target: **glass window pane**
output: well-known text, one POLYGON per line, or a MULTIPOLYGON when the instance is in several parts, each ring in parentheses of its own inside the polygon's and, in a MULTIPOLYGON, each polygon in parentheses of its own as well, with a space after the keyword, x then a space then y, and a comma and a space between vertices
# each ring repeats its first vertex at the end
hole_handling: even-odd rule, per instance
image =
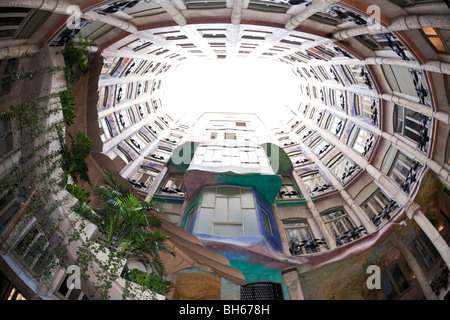
POLYGON ((225 224, 227 225, 219 224, 215 224, 214 227, 214 235, 218 236, 229 237, 238 237, 243 235, 243 229, 242 225, 231 225, 225 224))
POLYGON ((243 209, 242 211, 243 215, 243 219, 244 229, 245 235, 257 234, 261 233, 259 231, 259 227, 258 222, 256 217, 256 213, 255 209, 243 209))
POLYGON ((385 270, 384 269, 381 273, 381 288, 384 294, 386 295, 389 300, 394 299, 397 297, 397 294, 385 270))
POLYGON ((242 208, 255 208, 253 193, 252 189, 241 189, 242 195, 242 208))
POLYGON ((214 188, 206 188, 204 192, 202 202, 202 207, 209 207, 213 208, 215 205, 215 199, 216 189, 214 188))
POLYGON ((214 209, 205 208, 201 208, 199 212, 199 215, 197 221, 197 226, 196 233, 211 234, 212 230, 212 226, 214 213, 214 209))
POLYGON ((273 235, 272 230, 272 229, 268 214, 263 210, 261 210, 261 211, 263 222, 264 227, 267 232, 271 235, 273 235))
POLYGON ((231 187, 218 187, 217 190, 217 197, 240 197, 240 190, 239 188, 231 187))
POLYGON ((404 292, 409 286, 408 282, 400 268, 397 264, 396 264, 389 266, 389 271, 394 280, 396 284, 400 294, 404 292))
POLYGON ((217 222, 227 222, 228 220, 228 199, 226 198, 216 198, 216 204, 214 217, 214 221, 217 222))
POLYGON ((242 222, 241 209, 241 203, 240 198, 230 198, 229 201, 229 217, 228 221, 231 222, 242 222))
POLYGON ((11 220, 15 214, 19 211, 21 207, 20 203, 16 201, 0 216, 0 231, 2 231, 11 220))

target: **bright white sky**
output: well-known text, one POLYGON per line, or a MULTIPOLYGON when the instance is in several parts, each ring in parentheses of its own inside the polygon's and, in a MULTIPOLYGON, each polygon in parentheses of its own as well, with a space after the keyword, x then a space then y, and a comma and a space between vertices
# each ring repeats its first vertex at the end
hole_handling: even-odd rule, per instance
POLYGON ((255 113, 265 122, 268 129, 276 125, 280 119, 284 119, 289 112, 285 105, 297 109, 300 99, 298 78, 291 70, 289 65, 268 59, 251 60, 247 58, 237 58, 233 60, 226 59, 220 60, 199 60, 185 61, 177 68, 170 71, 163 83, 164 96, 163 103, 177 114, 196 111, 200 112, 213 111, 240 112, 255 113))

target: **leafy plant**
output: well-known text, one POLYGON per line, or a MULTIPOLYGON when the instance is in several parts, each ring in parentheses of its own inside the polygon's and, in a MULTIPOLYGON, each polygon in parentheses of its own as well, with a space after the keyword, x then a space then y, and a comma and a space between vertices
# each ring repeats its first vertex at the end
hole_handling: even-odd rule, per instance
POLYGON ((150 212, 156 208, 153 201, 143 203, 128 189, 123 180, 119 182, 110 172, 105 172, 104 176, 101 180, 104 185, 95 187, 95 193, 99 196, 100 206, 95 208, 96 213, 102 218, 102 224, 99 228, 104 235, 106 243, 113 248, 117 248, 121 257, 130 260, 135 259, 151 265, 153 269, 161 275, 165 272, 164 267, 159 255, 160 251, 171 252, 164 246, 164 242, 168 237, 157 229, 161 224, 161 219, 150 212))
POLYGON ((72 95, 70 90, 60 91, 59 95, 61 103, 63 115, 64 122, 68 125, 72 125, 74 123, 73 119, 76 117, 74 105, 75 105, 75 99, 72 95))
POLYGON ((80 201, 86 203, 86 204, 90 202, 89 192, 85 191, 83 187, 75 184, 67 184, 65 187, 67 191, 80 201))
POLYGON ((144 272, 135 268, 130 270, 126 266, 124 269, 125 278, 148 289, 149 289, 153 292, 163 295, 169 291, 174 287, 172 282, 161 277, 155 275, 151 273, 144 272))
POLYGON ((63 182, 65 186, 68 176, 71 176, 74 181, 77 182, 79 178, 91 184, 88 174, 88 167, 84 160, 89 155, 92 145, 92 141, 82 130, 78 131, 75 137, 70 133, 67 134, 71 140, 70 146, 66 144, 63 135, 60 129, 58 133, 60 141, 61 147, 60 151, 61 155, 61 167, 64 172, 63 182))
POLYGON ((87 58, 89 42, 88 40, 83 38, 80 33, 78 36, 78 42, 74 42, 72 39, 68 41, 63 51, 63 55, 67 66, 70 68, 75 65, 78 65, 83 73, 86 73, 88 70, 88 58, 87 58))

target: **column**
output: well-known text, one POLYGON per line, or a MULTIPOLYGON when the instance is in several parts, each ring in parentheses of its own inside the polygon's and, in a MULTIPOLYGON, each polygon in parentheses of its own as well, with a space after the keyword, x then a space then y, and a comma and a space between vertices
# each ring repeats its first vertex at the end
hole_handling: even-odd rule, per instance
POLYGON ((442 237, 438 231, 427 218, 421 210, 419 205, 415 203, 411 203, 408 208, 407 212, 407 216, 415 221, 426 235, 434 246, 441 256, 446 265, 450 268, 450 248, 446 242, 442 237))
MULTIPOLYGON (((315 238, 324 238, 329 248, 332 249, 336 247, 336 243, 334 238, 330 234, 323 221, 316 206, 315 205, 302 181, 294 171, 293 177, 299 187, 302 194, 307 202, 307 206, 310 211, 312 215, 312 219, 307 219, 310 226, 313 234, 315 238)), ((322 250, 320 246, 318 250, 322 250)))
POLYGON ((293 269, 285 270, 282 272, 283 280, 284 284, 288 287, 289 297, 292 300, 304 300, 304 297, 300 283, 298 272, 296 268, 291 268, 293 269))
MULTIPOLYGON (((369 233, 376 231, 376 229, 361 208, 347 192, 347 191, 343 189, 341 190, 340 191, 341 197, 345 200, 347 204, 353 212, 354 212, 358 219, 367 231, 369 233)), ((347 212, 347 210, 344 204, 344 208, 347 212)))

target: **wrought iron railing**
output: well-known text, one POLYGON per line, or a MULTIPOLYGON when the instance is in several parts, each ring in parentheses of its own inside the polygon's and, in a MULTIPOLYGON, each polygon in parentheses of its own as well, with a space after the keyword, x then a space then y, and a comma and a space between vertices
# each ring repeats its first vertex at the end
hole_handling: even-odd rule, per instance
POLYGON ((391 199, 379 213, 373 218, 372 219, 373 224, 378 227, 384 221, 390 220, 392 216, 393 211, 400 207, 399 206, 395 200, 391 199))
POLYGON ((317 252, 319 247, 322 246, 326 248, 327 249, 329 249, 327 244, 323 238, 321 239, 311 239, 299 241, 298 239, 290 240, 289 245, 289 250, 291 254, 295 256, 302 255, 304 254, 317 252))
POLYGON ((345 232, 342 234, 335 235, 336 245, 339 246, 343 245, 361 237, 368 234, 367 230, 362 226, 358 226, 345 232))

